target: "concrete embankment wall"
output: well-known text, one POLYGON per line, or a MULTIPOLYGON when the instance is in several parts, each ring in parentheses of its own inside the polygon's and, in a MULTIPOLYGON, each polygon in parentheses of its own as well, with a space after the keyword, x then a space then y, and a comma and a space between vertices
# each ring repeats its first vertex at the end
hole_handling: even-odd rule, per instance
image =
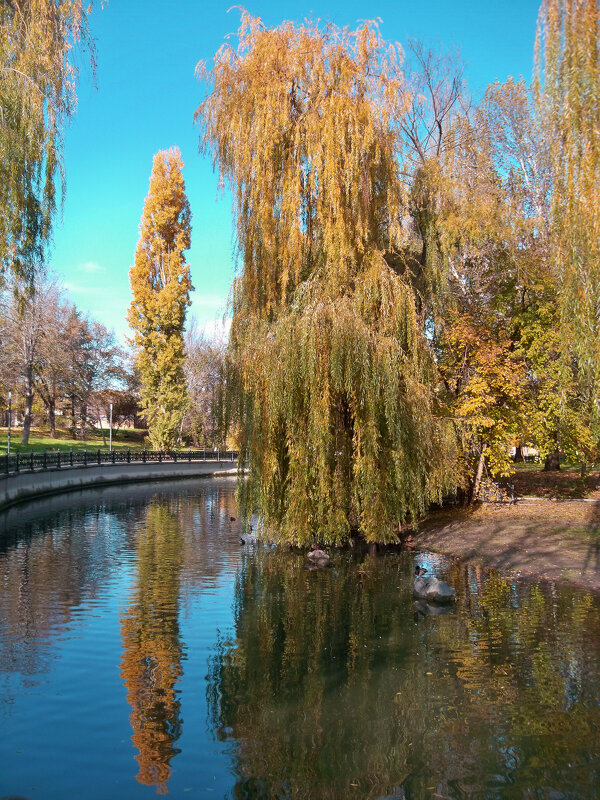
POLYGON ((28 472, 6 476, 0 476, 0 509, 39 497, 87 487, 123 483, 162 480, 172 480, 197 477, 210 477, 214 475, 236 475, 237 471, 235 461, 179 462, 154 463, 125 463, 94 465, 83 467, 67 467, 55 470, 28 472))

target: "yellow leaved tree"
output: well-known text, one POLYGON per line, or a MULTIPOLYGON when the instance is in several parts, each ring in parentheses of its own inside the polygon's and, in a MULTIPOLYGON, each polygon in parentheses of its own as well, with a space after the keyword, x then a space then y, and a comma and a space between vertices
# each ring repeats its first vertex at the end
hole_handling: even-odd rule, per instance
POLYGON ((243 11, 237 49, 227 45, 218 52, 211 69, 201 65, 201 73, 211 84, 211 92, 195 114, 203 129, 201 142, 234 192, 241 269, 233 287, 233 319, 228 360, 227 388, 230 417, 241 426, 241 459, 250 458, 251 472, 239 491, 246 510, 258 509, 274 537, 300 544, 318 537, 330 543, 343 543, 355 529, 369 541, 394 540, 401 520, 416 517, 454 483, 454 437, 435 415, 435 368, 411 284, 393 255, 403 247, 406 237, 407 200, 400 181, 397 154, 398 124, 407 106, 407 91, 400 66, 400 50, 382 41, 376 23, 365 23, 354 32, 308 21, 298 27, 289 21, 271 30, 243 11))
POLYGON ((192 288, 189 268, 183 252, 190 247, 191 215, 182 172, 183 162, 178 148, 158 152, 154 158, 149 191, 145 201, 134 265, 130 268, 130 280, 133 299, 128 312, 128 321, 134 332, 133 342, 136 350, 136 366, 140 375, 143 414, 148 423, 150 441, 153 448, 161 450, 173 447, 177 440, 188 401, 183 365, 185 360, 184 331, 185 317, 192 288))

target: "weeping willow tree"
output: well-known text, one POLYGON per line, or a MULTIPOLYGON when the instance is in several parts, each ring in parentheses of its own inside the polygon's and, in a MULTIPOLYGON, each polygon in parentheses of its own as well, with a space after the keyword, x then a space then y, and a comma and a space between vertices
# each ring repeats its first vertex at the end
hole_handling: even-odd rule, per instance
POLYGON ((239 489, 244 508, 257 508, 274 537, 302 545, 317 536, 330 543, 342 543, 355 528, 369 541, 389 541, 397 535, 399 522, 418 515, 453 482, 451 440, 435 416, 435 370, 410 286, 389 256, 403 245, 406 203, 398 173, 396 127, 407 101, 398 48, 384 44, 375 23, 366 23, 354 32, 308 21, 300 27, 288 22, 271 30, 243 11, 237 46, 222 46, 210 68, 201 63, 199 72, 213 88, 195 114, 202 127, 201 144, 233 191, 241 268, 233 287, 233 319, 229 351, 228 409, 241 432, 241 460, 249 459, 252 473, 239 489))
POLYGON ((78 51, 88 50, 94 67, 94 44, 89 32, 88 19, 92 3, 87 4, 80 0, 0 0, 0 147, 2 154, 0 165, 0 273, 10 272, 17 277, 32 280, 36 269, 42 261, 50 237, 57 206, 57 188, 64 194, 63 137, 67 122, 75 112, 77 101, 78 51))
POLYGON ((546 137, 546 147, 553 184, 553 218, 552 259, 559 291, 562 320, 566 333, 563 339, 570 346, 569 358, 575 355, 580 367, 584 384, 595 407, 596 417, 600 416, 600 16, 598 0, 544 0, 540 10, 536 51, 536 72, 535 91, 546 137))

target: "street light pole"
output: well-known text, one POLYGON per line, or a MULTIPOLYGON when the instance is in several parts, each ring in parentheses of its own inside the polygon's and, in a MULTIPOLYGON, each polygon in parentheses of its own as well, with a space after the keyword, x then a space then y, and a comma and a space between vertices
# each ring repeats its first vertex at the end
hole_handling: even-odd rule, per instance
POLYGON ((11 429, 11 405, 12 393, 10 390, 8 393, 8 421, 7 444, 7 455, 11 454, 10 453, 11 429))
POLYGON ((112 452, 112 423, 113 405, 111 402, 109 405, 109 451, 112 452))

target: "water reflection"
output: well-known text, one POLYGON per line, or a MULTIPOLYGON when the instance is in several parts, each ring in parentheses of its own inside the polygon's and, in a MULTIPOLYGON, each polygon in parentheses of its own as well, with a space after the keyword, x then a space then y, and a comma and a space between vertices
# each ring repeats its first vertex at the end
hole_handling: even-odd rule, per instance
POLYGON ((4 673, 18 673, 33 677, 47 670, 53 657, 53 644, 69 627, 73 619, 85 605, 96 603, 111 578, 113 563, 126 564, 131 546, 126 518, 116 519, 100 506, 88 508, 84 518, 69 506, 49 518, 45 515, 29 517, 25 512, 18 524, 0 534, 0 572, 3 589, 0 607, 0 624, 3 645, 0 649, 0 670, 4 673))
MULTIPOLYGON (((183 721, 180 685, 189 634, 181 631, 181 614, 193 616, 196 600, 236 570, 240 555, 238 526, 229 519, 236 514, 233 480, 222 479, 80 491, 17 507, 0 515, 0 576, 2 583, 0 617, 0 792, 10 785, 16 794, 35 781, 33 765, 20 770, 15 754, 34 752, 47 797, 63 797, 66 778, 63 769, 53 785, 50 775, 56 765, 74 757, 81 766, 68 771, 80 797, 134 796, 131 784, 123 794, 110 783, 116 775, 121 782, 135 774, 139 785, 166 794, 172 778, 172 758, 179 753, 183 721), (135 754, 124 744, 126 733, 119 728, 126 697, 130 710, 129 717, 135 754), (89 758, 108 766, 89 786, 89 758), (114 685, 115 665, 121 680, 118 697, 114 685), (53 758, 49 742, 61 750, 53 758), (68 748, 63 741, 74 738, 68 748)), ((230 597, 226 595, 214 602, 214 616, 230 616, 230 597)), ((205 676, 205 660, 198 681, 205 676)))
POLYGON ((152 502, 147 509, 143 522, 139 527, 137 546, 137 575, 130 603, 121 621, 121 632, 123 647, 121 674, 127 689, 127 700, 132 709, 130 720, 133 731, 132 741, 138 750, 137 760, 139 765, 137 780, 142 784, 155 786, 160 794, 166 793, 170 771, 170 761, 179 751, 175 746, 182 729, 181 704, 175 687, 182 673, 182 645, 179 632, 178 615, 181 571, 184 539, 177 514, 166 504, 152 502))
POLYGON ((495 574, 420 553, 417 561, 458 589, 458 603, 441 616, 413 602, 414 553, 334 553, 331 569, 309 571, 301 554, 240 547, 232 483, 200 481, 179 486, 132 487, 81 493, 26 507, 11 520, 0 516, 0 575, 4 583, 0 611, 0 770, 3 793, 29 794, 28 786, 44 785, 44 797, 146 797, 169 791, 173 796, 247 798, 476 798, 595 798, 600 781, 600 605, 597 597, 565 588, 508 581, 495 574))
POLYGON ((333 570, 311 573, 292 555, 263 551, 247 562, 236 583, 236 642, 220 644, 210 666, 209 691, 213 723, 220 737, 239 741, 235 798, 432 797, 594 797, 599 781, 600 681, 598 675, 600 620, 598 603, 588 596, 512 583, 475 569, 454 567, 447 576, 460 594, 457 609, 443 616, 415 617, 410 590, 412 565, 406 556, 355 559, 340 555, 333 570))

